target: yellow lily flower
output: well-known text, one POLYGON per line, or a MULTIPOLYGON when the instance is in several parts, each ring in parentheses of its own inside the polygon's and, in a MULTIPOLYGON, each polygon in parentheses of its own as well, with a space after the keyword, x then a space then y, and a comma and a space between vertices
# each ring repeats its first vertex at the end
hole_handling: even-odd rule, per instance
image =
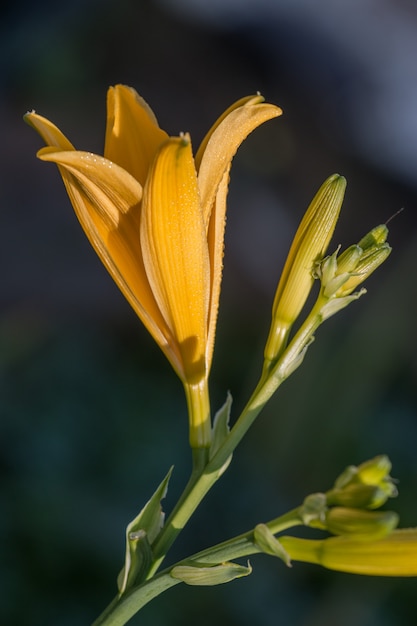
POLYGON ((233 104, 210 130, 194 159, 189 136, 171 137, 159 127, 153 112, 135 90, 122 84, 109 89, 107 101, 107 120, 104 156, 76 150, 59 129, 48 120, 31 111, 24 118, 37 130, 48 146, 38 152, 38 158, 57 164, 76 214, 91 244, 120 289, 168 359, 184 385, 190 414, 190 441, 193 448, 210 446, 210 417, 207 382, 211 364, 221 282, 227 189, 231 161, 240 144, 253 129, 282 113, 278 107, 265 103, 260 95, 247 97, 233 104))
POLYGON ((348 573, 378 576, 389 576, 406 577, 417 576, 417 529, 398 529, 381 539, 368 541, 364 539, 346 535, 319 540, 311 540, 292 537, 280 537, 280 543, 289 554, 292 560, 307 562, 321 565, 329 569, 348 573))

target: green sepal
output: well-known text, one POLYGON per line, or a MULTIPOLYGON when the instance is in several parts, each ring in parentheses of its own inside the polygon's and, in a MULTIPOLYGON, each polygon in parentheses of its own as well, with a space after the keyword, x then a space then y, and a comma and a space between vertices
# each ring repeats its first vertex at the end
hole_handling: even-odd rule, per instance
POLYGON ((326 320, 343 309, 351 303, 366 293, 366 289, 362 288, 361 290, 350 295, 344 296, 328 299, 320 309, 320 313, 322 317, 322 321, 326 320))
POLYGON ((226 562, 215 566, 211 565, 198 564, 194 565, 180 565, 173 567, 170 573, 171 577, 181 581, 188 585, 201 586, 211 586, 228 583, 235 579, 243 577, 251 574, 252 569, 249 563, 245 566, 231 562, 226 562))
MULTIPOLYGON (((212 441, 209 453, 209 460, 212 459, 221 447, 227 438, 230 432, 229 424, 232 401, 232 396, 228 391, 226 400, 222 407, 217 412, 214 418, 212 432, 212 441)), ((232 459, 232 455, 230 455, 225 462, 219 471, 219 477, 226 470, 232 459)))
POLYGON ((118 577, 117 582, 120 594, 124 593, 135 584, 139 582, 141 578, 147 571, 153 560, 151 545, 154 540, 163 526, 165 516, 161 506, 161 501, 166 495, 169 481, 173 468, 172 466, 168 473, 149 500, 140 512, 128 525, 126 529, 126 548, 125 563, 118 577))
POLYGON ((302 520, 304 525, 309 526, 313 522, 320 521, 324 521, 327 510, 327 499, 326 494, 320 492, 311 494, 305 498, 303 503, 299 509, 299 515, 302 520))
POLYGON ((280 558, 288 567, 292 567, 290 556, 279 541, 265 524, 258 524, 254 530, 254 541, 258 548, 264 553, 280 558))

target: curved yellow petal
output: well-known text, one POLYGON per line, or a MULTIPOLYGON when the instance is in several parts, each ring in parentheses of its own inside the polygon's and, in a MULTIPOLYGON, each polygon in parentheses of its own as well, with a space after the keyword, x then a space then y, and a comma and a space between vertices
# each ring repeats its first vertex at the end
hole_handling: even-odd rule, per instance
POLYGON ((198 179, 203 215, 207 229, 211 212, 220 183, 242 141, 257 127, 266 121, 282 114, 282 110, 277 106, 263 103, 263 98, 259 95, 248 99, 244 99, 235 104, 244 103, 240 106, 232 105, 221 121, 215 124, 203 142, 203 149, 197 153, 196 160, 198 164, 198 179))
POLYGON ((87 196, 94 200, 96 210, 100 216, 104 227, 108 229, 117 227, 121 215, 128 213, 132 208, 139 205, 142 197, 142 186, 125 170, 109 160, 99 155, 89 152, 70 150, 57 151, 52 146, 40 150, 37 155, 41 160, 53 162, 63 167, 74 175, 83 191, 87 196))
POLYGON ((177 372, 181 369, 179 352, 156 303, 145 272, 140 244, 139 226, 140 218, 140 202, 142 195, 142 187, 129 173, 107 159, 91 153, 74 151, 57 151, 52 148, 44 148, 37 154, 42 160, 57 163, 70 199, 76 214, 90 242, 108 271, 130 304, 164 352, 177 372))
POLYGON ((206 376, 206 362, 205 355, 207 336, 207 318, 209 301, 210 275, 209 259, 205 229, 200 206, 197 179, 189 137, 172 138, 161 147, 151 169, 144 191, 141 225, 141 241, 144 263, 151 287, 159 307, 179 346, 182 357, 186 382, 195 384, 206 376))
POLYGON ((134 89, 124 85, 118 85, 109 88, 107 98, 107 119, 104 156, 122 167, 144 185, 151 164, 159 146, 168 139, 167 133, 159 128, 156 118, 148 105, 137 93, 134 89))
POLYGON ((264 101, 264 98, 260 95, 251 95, 242 98, 236 101, 225 110, 211 127, 201 142, 196 155, 195 160, 197 172, 200 166, 202 157, 205 150, 208 142, 212 135, 216 129, 231 112, 243 106, 248 103, 260 103, 264 101))
POLYGON ((74 150, 74 147, 60 130, 51 122, 47 119, 39 115, 33 111, 26 114, 25 113, 24 120, 37 131, 48 146, 54 146, 63 150, 74 150))
POLYGON ((224 242, 225 225, 226 217, 227 199, 230 165, 224 174, 219 186, 211 213, 207 235, 210 261, 210 300, 208 322, 208 327, 207 350, 206 350, 208 369, 210 369, 212 358, 217 320, 223 268, 224 242))
POLYGON ((195 162, 197 168, 202 210, 207 233, 210 261, 211 280, 207 350, 207 363, 210 368, 212 357, 218 309, 222 275, 226 206, 231 161, 240 144, 258 125, 281 114, 282 110, 273 105, 263 104, 264 99, 260 95, 244 97, 231 105, 218 119, 204 138, 195 157, 195 162))

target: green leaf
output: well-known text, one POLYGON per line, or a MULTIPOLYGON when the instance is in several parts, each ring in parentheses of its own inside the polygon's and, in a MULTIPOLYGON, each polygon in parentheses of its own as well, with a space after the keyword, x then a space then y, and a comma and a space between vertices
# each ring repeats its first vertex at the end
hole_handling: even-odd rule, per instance
POLYGON ((155 492, 140 512, 128 525, 126 529, 126 548, 125 563, 118 577, 118 587, 121 595, 128 589, 140 581, 142 576, 146 573, 153 560, 151 545, 154 540, 163 526, 165 517, 161 505, 161 500, 165 497, 167 490, 169 481, 173 468, 171 467, 168 473, 155 492))
MULTIPOLYGON (((215 455, 227 438, 230 431, 229 424, 232 401, 232 397, 229 391, 226 400, 222 407, 217 412, 214 418, 212 432, 212 441, 209 454, 209 460, 211 460, 215 455)), ((219 471, 220 471, 219 476, 226 470, 232 459, 232 455, 230 455, 219 471)))
POLYGON ((171 577, 179 580, 189 585, 202 586, 212 586, 227 583, 235 579, 249 575, 252 571, 250 564, 245 566, 230 562, 226 562, 215 566, 209 565, 205 565, 195 566, 191 565, 175 566, 171 571, 171 577))
POLYGON ((255 543, 262 552, 280 558, 289 567, 291 567, 291 563, 290 556, 279 541, 265 524, 258 524, 254 530, 254 537, 255 543))

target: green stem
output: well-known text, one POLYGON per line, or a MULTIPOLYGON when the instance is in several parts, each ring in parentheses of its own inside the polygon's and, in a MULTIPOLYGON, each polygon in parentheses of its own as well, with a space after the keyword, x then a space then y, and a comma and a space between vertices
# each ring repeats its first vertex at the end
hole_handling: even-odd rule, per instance
POLYGON ((139 587, 133 588, 122 596, 117 596, 102 614, 94 622, 91 626, 123 626, 142 608, 153 599, 171 587, 182 582, 170 576, 169 570, 165 570, 139 587))
POLYGON ((247 404, 221 447, 211 461, 221 466, 238 445, 265 405, 278 388, 300 364, 306 348, 311 341, 315 332, 322 322, 320 311, 323 304, 323 299, 320 295, 309 316, 300 328, 283 354, 269 373, 263 374, 257 386, 247 404))
POLYGON ((209 401, 208 379, 206 377, 196 384, 184 383, 184 389, 187 403, 189 419, 189 436, 191 449, 206 450, 210 447, 211 441, 210 399, 209 401))
POLYGON ((172 512, 160 534, 153 546, 155 562, 149 576, 158 569, 166 553, 199 504, 221 475, 223 467, 252 424, 267 402, 280 385, 290 374, 295 363, 305 349, 322 320, 320 310, 323 305, 323 300, 320 295, 310 314, 295 336, 270 374, 262 377, 246 406, 218 451, 201 471, 197 469, 193 474, 183 494, 172 512))
MULTIPOLYGON (((153 599, 168 589, 182 582, 172 577, 170 573, 174 567, 181 565, 206 564, 216 564, 263 552, 254 541, 254 531, 252 530, 229 540, 203 550, 171 566, 140 585, 132 589, 121 597, 116 597, 108 607, 92 626, 122 626, 142 608, 153 599)), ((266 524, 274 535, 302 523, 297 508, 266 524)))
POLYGON ((184 527, 199 504, 216 481, 218 477, 216 473, 211 471, 211 463, 209 463, 202 472, 196 472, 192 474, 189 482, 171 514, 167 520, 160 534, 153 544, 152 549, 154 557, 154 562, 147 576, 148 580, 159 568, 166 554, 178 535, 184 527))
MULTIPOLYGON (((203 448, 196 447, 193 452, 193 472, 183 493, 152 546, 154 561, 148 573, 146 582, 135 591, 142 589, 138 601, 132 600, 133 592, 128 592, 119 600, 114 601, 103 615, 109 615, 109 621, 97 621, 94 625, 104 624, 113 626, 123 624, 146 603, 161 592, 177 583, 170 576, 167 580, 163 573, 155 575, 172 544, 204 497, 222 474, 224 466, 229 458, 269 399, 281 384, 301 362, 305 350, 322 320, 320 309, 324 302, 320 295, 310 314, 276 364, 267 375, 263 375, 246 406, 221 446, 209 462, 205 465, 207 453, 203 448), (126 621, 111 621, 114 610, 118 614, 130 614, 126 621), (136 607, 131 614, 131 605, 136 607)), ((259 551, 246 535, 237 538, 243 550, 247 550, 251 544, 252 553, 259 551)), ((271 526, 272 532, 278 532, 278 526, 271 526)), ((206 404, 197 402, 193 405, 201 407, 206 404)), ((202 416, 204 412, 199 409, 196 414, 202 416)), ((250 553, 245 552, 238 555, 244 556, 250 553)), ((290 525, 294 525, 293 517, 290 525)))
MULTIPOLYGON (((220 563, 252 555, 263 551, 253 542, 254 531, 252 530, 238 536, 206 549, 195 554, 179 564, 188 563, 191 561, 212 564, 220 563)), ((274 535, 298 525, 302 525, 303 523, 299 515, 299 509, 298 507, 285 514, 265 524, 274 535)))

